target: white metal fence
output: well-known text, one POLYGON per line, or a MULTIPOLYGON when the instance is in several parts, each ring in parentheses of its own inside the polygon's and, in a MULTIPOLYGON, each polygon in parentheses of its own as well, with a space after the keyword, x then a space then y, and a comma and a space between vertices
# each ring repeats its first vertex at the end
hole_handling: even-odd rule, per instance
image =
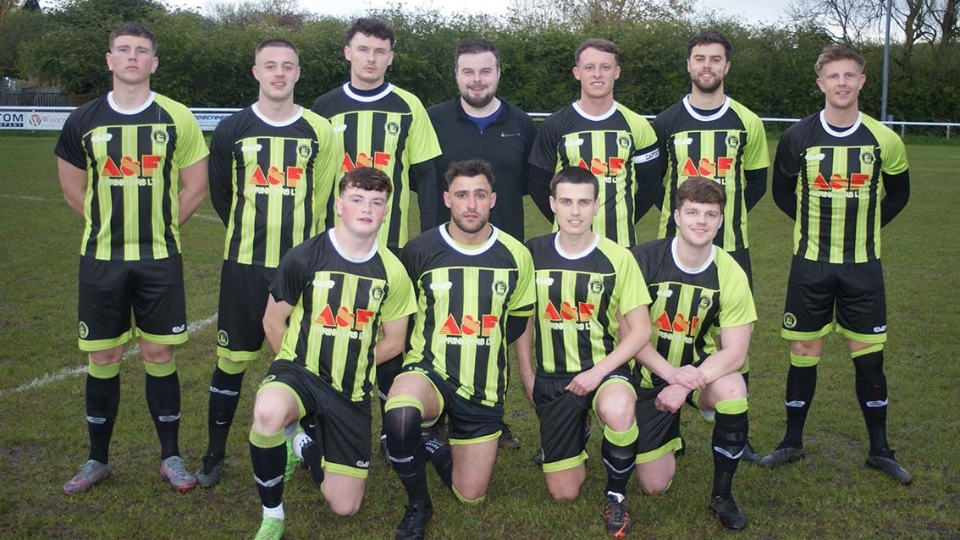
MULTIPOLYGON (((0 106, 0 130, 42 131, 49 130, 59 131, 69 114, 76 107, 52 107, 0 106)), ((960 123, 948 122, 931 122, 889 121, 884 123, 899 132, 901 137, 906 136, 908 127, 917 127, 942 133, 949 139, 960 130, 960 123)), ((218 123, 225 118, 240 110, 235 108, 190 108, 203 131, 213 131, 218 123)), ((799 118, 761 118, 762 122, 774 124, 792 124, 798 122, 799 118)), ((532 112, 530 116, 539 122, 551 113, 532 112)), ((648 119, 653 120, 653 115, 644 115, 648 119)))

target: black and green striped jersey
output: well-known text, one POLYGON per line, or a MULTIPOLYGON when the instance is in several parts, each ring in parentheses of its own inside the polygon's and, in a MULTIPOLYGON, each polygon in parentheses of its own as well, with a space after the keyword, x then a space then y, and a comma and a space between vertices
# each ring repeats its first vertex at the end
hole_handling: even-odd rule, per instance
POLYGON ((616 346, 619 325, 616 313, 626 313, 652 303, 644 280, 632 254, 625 248, 604 237, 595 234, 595 242, 581 253, 565 253, 557 242, 557 233, 531 239, 527 244, 534 262, 536 299, 535 311, 536 347, 538 371, 542 373, 572 375, 588 370, 612 352, 616 346))
MULTIPOLYGON (((373 167, 387 172, 394 184, 387 219, 379 235, 380 243, 397 250, 409 240, 408 227, 411 185, 410 174, 411 165, 428 161, 440 155, 441 151, 435 132, 423 105, 414 95, 390 84, 374 96, 359 95, 347 84, 319 97, 312 106, 313 111, 330 120, 335 135, 341 143, 343 150, 339 171, 344 174, 356 167, 373 167)), ((330 211, 328 226, 334 217, 330 211)))
POLYGON ((64 123, 55 152, 58 157, 75 167, 87 171, 87 185, 84 203, 85 228, 80 250, 81 254, 101 260, 129 261, 163 259, 180 253, 179 208, 179 170, 195 164, 209 154, 197 121, 187 107, 155 92, 138 110, 123 110, 116 105, 110 93, 76 109, 64 123))
POLYGON ((745 171, 768 168, 770 162, 764 127, 758 116, 728 96, 720 108, 706 115, 691 106, 688 95, 658 115, 652 123, 661 150, 660 154, 661 164, 666 164, 667 172, 663 180, 665 188, 658 233, 659 238, 677 236, 674 217, 676 189, 688 178, 700 176, 712 179, 724 187, 726 198, 723 223, 714 240, 715 244, 728 251, 749 248, 746 193, 747 183, 745 171))
MULTIPOLYGON (((754 302, 745 272, 729 254, 714 246, 712 256, 701 268, 685 269, 676 261, 673 251, 676 238, 667 238, 650 242, 631 248, 646 282, 653 302, 649 308, 653 330, 650 343, 668 362, 677 367, 690 364, 696 365, 719 350, 720 329, 750 324, 757 319, 754 302)), ((640 385, 647 388, 660 386, 665 382, 645 367, 640 367, 640 385)))
POLYGON ((508 317, 528 317, 532 314, 534 301, 533 266, 529 252, 519 241, 495 228, 489 239, 480 246, 462 246, 450 237, 445 223, 414 238, 402 251, 401 257, 417 291, 419 306, 404 364, 430 364, 434 372, 457 387, 457 394, 475 403, 502 409, 507 383, 507 352, 506 329, 508 317))
POLYGON ((879 259, 881 254, 881 202, 884 192, 884 176, 902 174, 909 169, 904 144, 894 132, 874 119, 861 113, 856 123, 847 129, 839 130, 827 124, 821 113, 807 117, 788 129, 781 138, 776 154, 774 179, 781 178, 796 182, 793 188, 797 201, 794 235, 794 253, 810 260, 834 263, 857 263, 879 259))
POLYGON ((308 110, 302 110, 286 122, 276 123, 264 118, 255 104, 220 122, 215 131, 210 146, 209 178, 211 202, 227 228, 223 258, 240 263, 276 268, 286 251, 324 229, 327 204, 333 194, 341 153, 336 145, 331 126, 327 120, 308 110))
POLYGON ((591 116, 582 111, 577 103, 560 110, 546 119, 538 132, 529 161, 533 165, 546 171, 558 171, 569 166, 577 166, 589 170, 598 178, 600 209, 593 222, 593 230, 623 246, 636 245, 636 219, 635 204, 638 188, 644 179, 635 179, 635 165, 657 159, 658 151, 655 133, 647 120, 617 102, 602 116, 591 116))
POLYGON ((275 299, 294 305, 277 359, 298 362, 353 401, 367 400, 375 375, 375 342, 378 331, 383 322, 393 321, 411 314, 417 309, 411 282, 399 260, 387 249, 377 246, 363 259, 345 257, 334 236, 327 231, 307 240, 289 251, 282 260, 270 289, 275 299))

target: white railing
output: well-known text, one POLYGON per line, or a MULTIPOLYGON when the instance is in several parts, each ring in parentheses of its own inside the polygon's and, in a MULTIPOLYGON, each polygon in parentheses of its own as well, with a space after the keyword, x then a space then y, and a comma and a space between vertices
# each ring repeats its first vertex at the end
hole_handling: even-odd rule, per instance
MULTIPOLYGON (((76 107, 56 107, 0 106, 0 130, 24 130, 31 131, 60 130, 68 115, 76 107)), ((191 108, 203 131, 212 131, 221 120, 240 110, 236 108, 191 108)), ((904 137, 908 126, 943 129, 948 140, 960 127, 960 122, 933 122, 889 121, 884 123, 894 129, 899 125, 900 137, 904 137)), ((790 124, 798 122, 799 118, 765 118, 761 121, 771 123, 786 123, 790 124)), ((551 114, 543 112, 528 113, 534 120, 541 121, 551 114)), ((643 115, 651 121, 654 115, 643 115)))

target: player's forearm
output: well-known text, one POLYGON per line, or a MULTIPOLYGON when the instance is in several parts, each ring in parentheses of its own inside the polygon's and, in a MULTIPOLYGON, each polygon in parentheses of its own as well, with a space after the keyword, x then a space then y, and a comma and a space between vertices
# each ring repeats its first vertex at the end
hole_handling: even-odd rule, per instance
POLYGON ((70 208, 81 216, 84 216, 84 204, 87 185, 86 171, 77 168, 58 157, 58 167, 59 177, 64 199, 70 208))
POLYGON ((205 158, 191 165, 180 170, 180 177, 183 184, 183 188, 178 195, 179 207, 179 216, 178 223, 181 225, 187 221, 193 214, 203 201, 206 195, 208 183, 208 160, 205 158))
POLYGON ((730 348, 725 348, 709 356, 700 364, 698 368, 704 375, 708 384, 737 371, 743 367, 746 357, 746 351, 737 351, 730 348))
POLYGON ((518 361, 518 368, 521 378, 525 381, 529 380, 532 381, 534 376, 533 357, 533 337, 534 333, 532 319, 528 319, 525 331, 517 339, 514 343, 516 353, 518 361))
POLYGON ((881 226, 885 226, 895 218, 905 207, 909 199, 910 192, 909 177, 909 172, 905 171, 896 175, 884 175, 884 188, 886 193, 881 202, 881 226))
POLYGON ((650 343, 646 343, 645 345, 635 357, 641 364, 662 379, 669 383, 673 381, 675 372, 677 368, 665 359, 650 343))
POLYGON ((773 176, 772 187, 772 193, 776 206, 791 219, 796 220, 797 204, 797 196, 795 192, 797 176, 786 177, 779 174, 775 171, 773 176))
POLYGON ((748 211, 752 210, 757 203, 761 200, 767 189, 767 168, 762 169, 748 170, 744 172, 746 183, 744 191, 744 201, 748 211))
POLYGON ((177 224, 182 225, 192 216, 203 201, 205 196, 205 189, 185 189, 178 194, 179 208, 179 220, 177 224))

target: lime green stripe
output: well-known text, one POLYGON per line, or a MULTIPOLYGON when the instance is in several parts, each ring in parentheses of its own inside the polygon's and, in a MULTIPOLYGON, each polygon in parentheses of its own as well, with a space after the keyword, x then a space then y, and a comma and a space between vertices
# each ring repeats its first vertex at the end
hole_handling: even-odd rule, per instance
POLYGON ((283 445, 285 442, 285 433, 283 429, 273 434, 261 434, 253 428, 250 429, 249 439, 250 443, 259 448, 274 448, 283 445))
POLYGON ((229 375, 235 375, 244 373, 248 365, 247 362, 237 362, 221 356, 218 360, 217 366, 220 370, 229 375))
POLYGON ((729 415, 746 413, 748 409, 748 401, 746 397, 738 398, 723 400, 718 402, 715 407, 716 412, 729 415))
POLYGON ((820 360, 820 356, 804 356, 796 354, 792 352, 790 354, 790 361, 791 365, 798 367, 813 367, 817 365, 820 360))
POLYGON ((148 362, 144 361, 144 366, 147 374, 156 377, 165 377, 171 375, 176 372, 176 362, 174 358, 171 358, 171 360, 161 364, 148 362))
POLYGON ((460 493, 455 485, 451 486, 452 490, 459 501, 466 504, 473 505, 478 505, 482 503, 485 499, 485 495, 482 495, 476 499, 471 500, 466 498, 460 493))
POLYGON ((850 355, 852 359, 855 359, 865 355, 880 352, 884 349, 884 343, 876 343, 865 348, 851 353, 850 355))
POLYGON ((604 426, 604 430, 603 433, 606 440, 618 446, 627 446, 632 444, 637 440, 639 432, 638 425, 634 422, 628 430, 620 431, 615 431, 608 426, 604 426))
POLYGON ((408 406, 413 407, 420 411, 422 416, 424 410, 422 402, 414 396, 404 395, 389 398, 384 407, 385 412, 395 409, 408 406))
POLYGON ((88 374, 92 377, 99 379, 109 379, 118 376, 120 371, 120 364, 119 362, 103 365, 94 364, 92 360, 88 360, 88 374))
POLYGON ((579 455, 554 462, 546 462, 542 465, 544 473, 550 473, 559 472, 575 468, 583 464, 588 459, 588 455, 584 449, 579 455))

